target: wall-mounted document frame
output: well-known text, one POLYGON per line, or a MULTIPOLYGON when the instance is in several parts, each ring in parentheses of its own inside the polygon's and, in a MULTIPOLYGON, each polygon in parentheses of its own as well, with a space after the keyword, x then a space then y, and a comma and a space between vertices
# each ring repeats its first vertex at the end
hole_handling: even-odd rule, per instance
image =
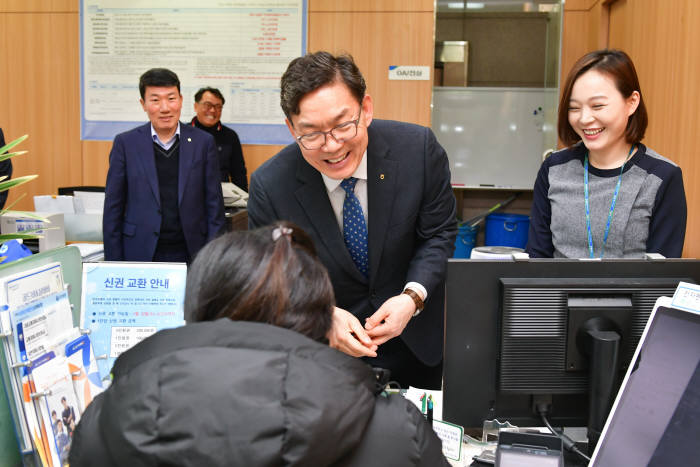
POLYGON ((219 0, 201 0, 194 2, 183 0, 80 0, 80 77, 81 99, 81 140, 111 140, 118 134, 146 122, 147 118, 139 102, 138 79, 149 68, 164 67, 173 70, 180 79, 183 102, 181 122, 189 122, 193 114, 194 93, 201 87, 210 86, 220 89, 226 100, 220 120, 235 130, 243 144, 287 144, 293 141, 285 124, 279 101, 279 80, 291 60, 306 53, 307 41, 307 0, 249 0, 245 2, 223 2, 219 0))
MULTIPOLYGON (((80 307, 82 263, 79 249, 70 245, 40 253, 9 263, 0 266, 0 278, 2 278, 35 268, 57 262, 61 264, 64 284, 67 288, 72 307, 74 325, 78 323, 80 307)), ((21 414, 17 414, 15 408, 10 402, 11 395, 4 391, 0 391, 0 451, 2 455, 2 461, 10 465, 16 465, 23 461, 27 465, 40 465, 34 451, 19 448, 15 422, 21 414)), ((5 354, 4 349, 0 345, 0 372, 4 384, 10 380, 9 375, 12 369, 7 366, 10 356, 5 354)))
POLYGON ((450 165, 452 186, 456 188, 509 189, 532 190, 545 150, 556 147, 556 128, 550 122, 556 120, 558 89, 554 88, 440 87, 435 87, 433 93, 432 128, 438 140, 447 153, 450 165))
POLYGON ((184 324, 184 298, 187 267, 185 263, 157 263, 97 262, 83 264, 82 292, 82 314, 80 320, 80 329, 88 329, 95 354, 98 358, 99 372, 102 379, 108 378, 115 360, 119 355, 150 335, 162 329, 178 327, 184 324))

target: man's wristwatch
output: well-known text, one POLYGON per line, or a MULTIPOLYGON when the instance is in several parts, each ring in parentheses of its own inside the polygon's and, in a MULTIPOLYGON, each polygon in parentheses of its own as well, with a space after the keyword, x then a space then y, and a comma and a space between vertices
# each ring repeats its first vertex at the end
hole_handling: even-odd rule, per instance
POLYGON ((405 288, 402 293, 408 295, 413 301, 416 307, 416 311, 413 315, 413 317, 417 316, 424 308, 424 302, 420 295, 410 288, 405 288))

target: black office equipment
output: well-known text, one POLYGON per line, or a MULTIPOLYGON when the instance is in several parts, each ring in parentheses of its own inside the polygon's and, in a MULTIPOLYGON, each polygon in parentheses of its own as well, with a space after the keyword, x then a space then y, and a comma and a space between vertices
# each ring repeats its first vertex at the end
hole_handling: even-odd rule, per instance
POLYGON ((495 465, 499 467, 564 467, 564 461, 562 440, 554 435, 502 431, 499 436, 498 447, 496 453, 495 465))
MULTIPOLYGON (((446 295, 444 378, 444 419, 467 427, 480 427, 485 419, 507 420, 518 426, 542 426, 539 409, 545 411, 554 426, 587 426, 589 422, 589 357, 585 355, 585 342, 575 345, 576 335, 586 322, 605 324, 601 330, 615 329, 620 336, 620 370, 626 368, 658 296, 672 295, 679 281, 700 282, 700 261, 677 259, 647 260, 613 260, 593 261, 538 259, 525 261, 450 260, 448 264, 446 295)), ((614 396, 619 372, 607 370, 609 393, 614 396)), ((596 417, 608 411, 610 402, 604 402, 596 417)))
POLYGON ((105 192, 105 186, 71 186, 69 187, 58 187, 58 195, 65 195, 72 196, 75 191, 92 192, 105 192))

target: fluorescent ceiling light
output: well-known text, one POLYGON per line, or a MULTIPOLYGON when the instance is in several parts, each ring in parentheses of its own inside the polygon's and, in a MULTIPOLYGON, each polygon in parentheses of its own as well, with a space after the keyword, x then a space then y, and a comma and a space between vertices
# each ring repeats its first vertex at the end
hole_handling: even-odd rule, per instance
POLYGON ((466 9, 483 9, 486 5, 482 2, 465 2, 451 2, 447 2, 447 9, 464 9, 466 6, 466 9))

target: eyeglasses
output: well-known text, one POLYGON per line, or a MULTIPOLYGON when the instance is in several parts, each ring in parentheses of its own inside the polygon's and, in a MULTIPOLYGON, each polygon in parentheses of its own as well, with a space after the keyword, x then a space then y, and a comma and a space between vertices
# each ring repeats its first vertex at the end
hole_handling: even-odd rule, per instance
POLYGON ((204 101, 206 102, 197 103, 202 106, 203 106, 204 110, 209 111, 213 109, 217 111, 221 111, 223 107, 223 104, 214 104, 204 101))
POLYGON ((342 143, 355 137, 357 133, 357 129, 362 109, 360 107, 360 113, 356 119, 339 124, 327 132, 318 131, 295 137, 296 139, 306 150, 314 150, 319 149, 325 145, 327 140, 327 135, 332 136, 335 141, 342 144, 342 143))

